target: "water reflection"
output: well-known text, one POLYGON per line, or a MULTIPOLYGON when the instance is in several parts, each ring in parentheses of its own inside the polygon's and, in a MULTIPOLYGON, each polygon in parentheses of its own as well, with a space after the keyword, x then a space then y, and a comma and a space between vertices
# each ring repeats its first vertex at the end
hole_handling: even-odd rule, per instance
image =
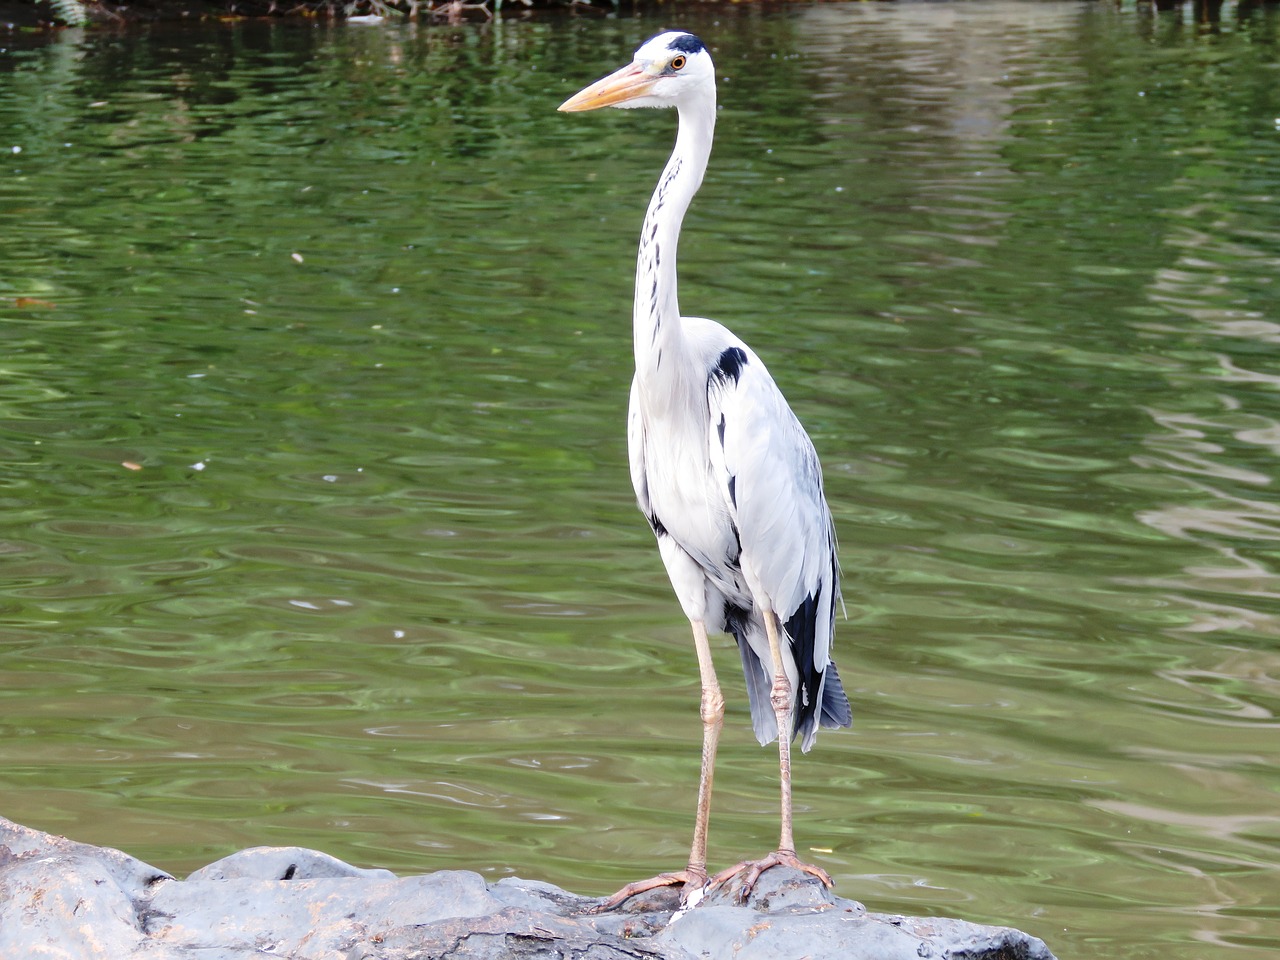
MULTIPOLYGON (((697 765, 697 678, 685 628, 628 487, 623 438, 633 237, 673 126, 659 113, 568 124, 552 108, 658 28, 651 20, 620 20, 350 31, 301 23, 149 28, 15 49, 0 82, 0 122, 21 153, 0 153, 1 538, 0 701, 7 817, 126 849, 180 872, 249 843, 301 843, 404 872, 468 865, 493 876, 520 872, 599 893, 684 857, 697 765)), ((1277 882, 1275 469, 1274 184, 1280 180, 1274 17, 1239 15, 1206 32, 1181 19, 1087 5, 998 3, 691 10, 725 77, 716 153, 682 248, 685 309, 725 319, 764 355, 819 446, 840 531, 850 613, 837 642, 858 721, 796 764, 798 838, 850 894, 881 910, 954 912, 1031 928, 1065 956, 1201 958, 1208 942, 1244 958, 1274 954, 1280 929, 1267 895, 1277 882)), ((773 843, 775 792, 733 681, 712 832, 712 857, 725 863, 773 843)), ((736 655, 720 645, 721 674, 735 677, 736 655)))

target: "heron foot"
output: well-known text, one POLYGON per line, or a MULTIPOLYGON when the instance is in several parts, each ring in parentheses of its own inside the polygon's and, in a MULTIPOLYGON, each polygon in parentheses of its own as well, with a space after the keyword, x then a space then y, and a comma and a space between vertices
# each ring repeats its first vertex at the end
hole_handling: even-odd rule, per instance
POLYGON ((763 872, 775 866, 787 866, 818 878, 828 889, 834 885, 826 871, 816 865, 808 864, 800 860, 794 850, 786 849, 779 849, 758 860, 744 861, 717 874, 709 883, 709 887, 718 887, 738 876, 745 873, 737 898, 740 903, 745 902, 763 872))
POLYGON ((614 909, 633 896, 665 886, 684 885, 681 897, 682 904, 692 892, 705 886, 708 879, 706 870, 687 869, 660 874, 651 878, 629 883, 595 908, 593 912, 603 912, 614 909))

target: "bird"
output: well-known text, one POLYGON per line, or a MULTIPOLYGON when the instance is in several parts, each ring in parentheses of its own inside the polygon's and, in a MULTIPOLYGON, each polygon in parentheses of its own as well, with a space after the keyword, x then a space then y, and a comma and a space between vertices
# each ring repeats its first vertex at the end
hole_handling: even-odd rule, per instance
POLYGON ((690 32, 666 31, 640 45, 631 62, 567 99, 558 109, 570 113, 604 108, 674 107, 679 118, 674 148, 649 202, 639 238, 633 308, 634 375, 630 390, 627 430, 630 472, 639 508, 649 522, 673 588, 692 629, 701 682, 702 757, 693 838, 686 867, 625 885, 602 905, 608 910, 640 892, 680 884, 684 903, 742 874, 738 897, 744 900, 764 870, 785 865, 815 876, 829 888, 833 883, 823 868, 800 861, 794 844, 791 786, 791 745, 796 736, 807 753, 820 729, 851 726, 851 708, 831 654, 836 605, 841 603, 836 535, 815 447, 760 358, 742 339, 714 320, 680 315, 677 294, 677 246, 685 213, 703 180, 713 142, 717 100, 714 63, 705 43, 690 32), (778 742, 781 828, 777 850, 708 877, 707 844, 715 759, 725 710, 708 638, 710 632, 732 634, 741 657, 754 732, 761 745, 778 742))

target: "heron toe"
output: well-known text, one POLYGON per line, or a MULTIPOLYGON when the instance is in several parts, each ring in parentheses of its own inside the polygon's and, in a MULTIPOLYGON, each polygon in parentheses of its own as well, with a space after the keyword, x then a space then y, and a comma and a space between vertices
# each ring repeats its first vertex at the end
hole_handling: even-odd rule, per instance
POLYGON ((834 885, 828 873, 820 867, 801 861, 793 850, 779 849, 760 859, 744 861, 717 874, 708 884, 712 887, 719 887, 740 875, 744 875, 736 897, 739 902, 746 902, 760 876, 768 869, 778 866, 786 866, 815 877, 822 882, 825 887, 830 888, 834 885))
POLYGON ((701 889, 709 882, 706 872, 687 869, 659 874, 651 878, 629 883, 607 899, 596 908, 596 912, 605 912, 616 908, 632 897, 661 887, 683 885, 681 896, 682 903, 694 890, 701 889))

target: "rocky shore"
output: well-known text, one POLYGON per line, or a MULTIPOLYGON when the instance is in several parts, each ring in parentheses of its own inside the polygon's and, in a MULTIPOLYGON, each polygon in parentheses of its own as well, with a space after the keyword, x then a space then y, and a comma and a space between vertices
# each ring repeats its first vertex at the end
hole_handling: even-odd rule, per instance
POLYGON ((491 883, 472 871, 447 871, 401 878, 385 870, 357 868, 320 852, 299 848, 250 848, 199 869, 182 881, 122 852, 53 836, 0 818, 0 957, 67 960, 233 960, 270 957, 323 960, 391 960, 533 958, 681 960, 921 960, 1054 960, 1045 943, 1018 930, 947 919, 870 914, 861 904, 835 896, 812 877, 779 867, 766 871, 746 904, 736 903, 737 888, 729 884, 680 915, 675 891, 661 890, 634 898, 615 911, 597 912, 600 900, 572 894, 546 883, 510 878, 491 883))

